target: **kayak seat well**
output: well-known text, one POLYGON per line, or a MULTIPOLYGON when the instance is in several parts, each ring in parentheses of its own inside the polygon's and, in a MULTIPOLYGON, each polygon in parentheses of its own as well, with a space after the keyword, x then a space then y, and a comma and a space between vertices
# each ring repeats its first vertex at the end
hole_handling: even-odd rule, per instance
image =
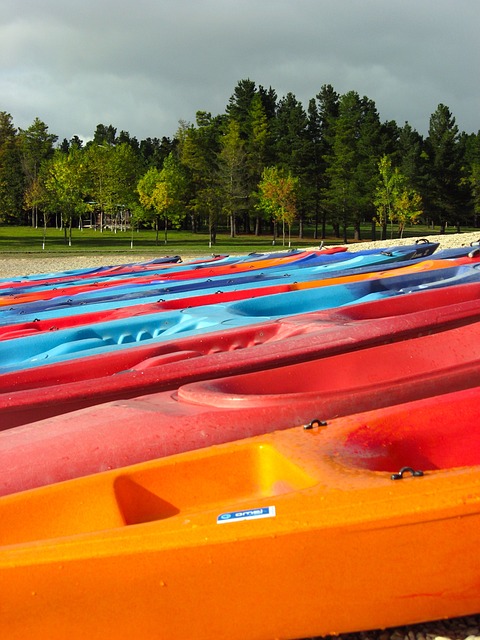
POLYGON ((342 447, 338 448, 335 453, 336 461, 351 467, 393 473, 406 466, 425 471, 437 470, 480 465, 480 428, 474 419, 469 422, 447 418, 443 421, 429 420, 419 426, 414 416, 403 415, 400 421, 395 420, 363 425, 350 433, 342 447))
MULTIPOLYGON (((472 371, 477 371, 480 354, 480 323, 476 322, 430 334, 409 337, 409 339, 372 346, 367 349, 347 349, 342 353, 267 369, 184 384, 179 387, 177 394, 180 401, 217 407, 264 407, 270 405, 282 406, 286 403, 314 401, 318 397, 319 405, 332 406, 337 397, 348 398, 348 394, 368 393, 393 402, 395 390, 408 384, 418 390, 419 395, 429 379, 435 378, 438 386, 443 378, 453 390, 453 384, 472 385, 472 371)), ((356 408, 353 404, 349 412, 356 408)))
POLYGON ((237 448, 166 464, 154 465, 138 470, 113 472, 105 476, 99 488, 88 498, 84 492, 82 480, 41 487, 25 494, 24 508, 20 509, 14 496, 5 496, 2 506, 2 527, 0 531, 0 546, 73 536, 166 519, 175 516, 217 508, 223 510, 225 504, 234 506, 240 500, 260 500, 313 486, 318 482, 271 445, 245 444, 237 448))
POLYGON ((259 500, 314 486, 318 481, 270 445, 246 445, 234 450, 230 450, 197 459, 121 475, 114 480, 115 496, 126 525, 132 525, 169 518, 180 513, 200 511, 223 507, 230 502, 234 505, 239 501, 252 499, 259 500))

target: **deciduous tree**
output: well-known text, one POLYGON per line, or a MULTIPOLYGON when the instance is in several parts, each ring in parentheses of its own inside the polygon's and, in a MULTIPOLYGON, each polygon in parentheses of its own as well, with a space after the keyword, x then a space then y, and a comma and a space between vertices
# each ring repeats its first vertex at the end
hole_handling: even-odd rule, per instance
POLYGON ((159 217, 164 219, 164 243, 167 244, 168 230, 168 225, 178 226, 183 216, 182 199, 185 192, 185 182, 186 178, 183 169, 173 154, 170 154, 165 161, 161 172, 155 167, 151 167, 139 181, 137 187, 140 202, 147 211, 152 211, 155 218, 156 240, 158 244, 159 217))
MULTIPOLYGON (((48 212, 60 211, 62 219, 66 243, 70 246, 72 245, 72 224, 75 217, 84 215, 88 209, 86 198, 88 191, 88 167, 83 154, 78 148, 72 146, 67 155, 60 150, 56 150, 53 157, 46 166, 44 180, 44 192, 42 206, 48 212)), ((44 226, 46 228, 46 217, 44 226)))
POLYGON ((291 226, 297 214, 296 201, 296 190, 298 186, 298 178, 294 177, 289 173, 286 173, 275 166, 264 168, 259 188, 258 207, 266 213, 273 220, 274 224, 278 223, 282 223, 282 234, 283 244, 285 247, 285 224, 288 228, 289 244, 290 247, 290 238, 291 226))
POLYGON ((391 235, 393 235, 393 224, 397 222, 399 234, 402 238, 406 224, 415 224, 423 213, 421 196, 409 183, 408 179, 399 171, 398 167, 393 168, 390 156, 384 155, 378 163, 379 176, 374 199, 374 204, 376 208, 376 221, 380 224, 382 231, 382 240, 386 240, 386 233, 387 223, 390 222, 392 230, 391 235))

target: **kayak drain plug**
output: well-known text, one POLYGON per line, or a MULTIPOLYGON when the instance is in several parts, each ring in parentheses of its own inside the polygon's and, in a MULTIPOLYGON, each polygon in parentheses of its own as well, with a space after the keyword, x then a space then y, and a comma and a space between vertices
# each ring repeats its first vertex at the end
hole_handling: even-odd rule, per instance
POLYGON ((404 474, 408 473, 412 475, 411 476, 415 477, 419 477, 424 475, 424 472, 421 470, 415 470, 411 467, 406 466, 406 467, 401 468, 399 472, 391 475, 391 479, 394 480, 399 480, 404 478, 404 474))

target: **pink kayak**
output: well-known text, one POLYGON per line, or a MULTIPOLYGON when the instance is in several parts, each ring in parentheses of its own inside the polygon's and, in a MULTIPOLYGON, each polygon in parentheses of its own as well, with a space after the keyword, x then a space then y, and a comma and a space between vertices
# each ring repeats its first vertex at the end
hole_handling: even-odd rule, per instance
MULTIPOLYGON (((176 392, 166 391, 100 404, 0 432, 0 494, 5 494, 147 460, 282 429, 317 418, 323 420, 471 387, 477 384, 480 361, 480 317, 478 305, 474 317, 457 317, 453 306, 428 310, 430 323, 421 329, 417 322, 411 330, 408 317, 399 317, 404 331, 391 337, 386 333, 362 344, 356 343, 352 326, 336 336, 333 347, 327 337, 328 333, 319 333, 315 341, 311 335, 298 338, 303 344, 303 361, 281 366, 281 360, 271 362, 274 367, 245 374, 200 381, 180 386, 176 392)), ((236 360, 243 352, 237 352, 231 365, 234 370, 236 360)), ((279 345, 288 353, 287 339, 279 345)), ((199 357, 189 362, 199 367, 199 357)), ((366 327, 374 327, 376 323, 369 320, 366 327)), ((8 410, 2 409, 2 416, 8 417, 8 410)))
POLYGON ((238 327, 199 336, 181 337, 166 342, 139 346, 7 373, 0 375, 0 395, 1 427, 5 429, 114 399, 131 397, 155 391, 174 389, 189 382, 259 370, 330 355, 355 348, 412 337, 427 331, 439 331, 440 327, 475 320, 480 312, 480 282, 379 300, 342 308, 331 309, 243 327, 238 327))

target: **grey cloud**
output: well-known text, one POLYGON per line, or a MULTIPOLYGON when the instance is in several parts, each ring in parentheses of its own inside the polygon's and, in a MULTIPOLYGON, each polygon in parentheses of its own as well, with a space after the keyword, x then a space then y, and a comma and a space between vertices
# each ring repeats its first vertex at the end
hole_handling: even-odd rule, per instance
POLYGON ((111 124, 138 137, 174 135, 180 120, 193 121, 198 108, 222 114, 238 80, 248 77, 266 87, 272 86, 280 97, 290 91, 305 104, 328 82, 340 93, 353 89, 375 101, 383 120, 407 121, 424 134, 431 114, 441 101, 449 106, 462 130, 477 132, 479 125, 480 90, 474 74, 480 62, 480 49, 477 39, 480 5, 476 0, 325 0, 130 0, 70 3, 63 0, 0 0, 0 82, 1 110, 10 112, 17 126, 27 127, 37 115, 60 137, 91 136, 98 123, 111 124))

